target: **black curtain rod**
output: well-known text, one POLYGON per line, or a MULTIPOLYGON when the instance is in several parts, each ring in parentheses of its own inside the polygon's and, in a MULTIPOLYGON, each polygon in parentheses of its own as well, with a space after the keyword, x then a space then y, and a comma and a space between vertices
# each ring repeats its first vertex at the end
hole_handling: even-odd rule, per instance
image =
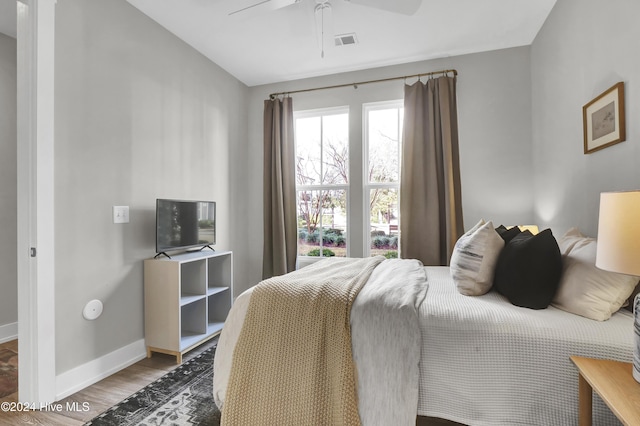
POLYGON ((419 78, 425 76, 430 76, 439 74, 446 75, 451 72, 455 76, 457 76, 457 70, 453 69, 444 70, 411 75, 395 77, 359 82, 312 88, 282 92, 273 93, 269 95, 271 100, 272 99, 280 95, 289 95, 295 93, 307 92, 321 90, 339 88, 353 86, 355 90, 360 85, 376 83, 413 78, 419 78))

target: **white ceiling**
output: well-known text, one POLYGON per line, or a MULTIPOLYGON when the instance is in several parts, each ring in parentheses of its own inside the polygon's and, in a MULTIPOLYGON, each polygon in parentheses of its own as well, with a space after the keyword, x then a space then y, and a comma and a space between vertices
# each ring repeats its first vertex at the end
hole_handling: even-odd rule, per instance
POLYGON ((410 16, 383 11, 342 0, 331 0, 334 35, 355 32, 359 43, 355 45, 325 48, 325 57, 321 58, 319 45, 316 35, 314 11, 316 0, 304 0, 277 10, 267 10, 260 13, 239 13, 229 17, 229 13, 260 0, 127 0, 133 5, 249 86, 430 59, 531 44, 552 8, 557 0, 424 0, 416 13, 410 16))
MULTIPOLYGON (((531 43, 557 0, 424 0, 416 13, 410 16, 380 10, 343 0, 331 0, 331 13, 325 16, 325 33, 342 34, 355 32, 359 44, 337 47, 333 47, 330 39, 325 42, 325 56, 321 57, 314 12, 316 0, 304 0, 276 10, 269 10, 269 6, 231 15, 229 13, 261 0, 126 0, 134 6, 240 80, 249 86, 444 57, 532 44, 531 43)), ((15 0, 0 0, 0 31, 15 38, 15 0)), ((288 0, 269 0, 273 4, 288 0)))

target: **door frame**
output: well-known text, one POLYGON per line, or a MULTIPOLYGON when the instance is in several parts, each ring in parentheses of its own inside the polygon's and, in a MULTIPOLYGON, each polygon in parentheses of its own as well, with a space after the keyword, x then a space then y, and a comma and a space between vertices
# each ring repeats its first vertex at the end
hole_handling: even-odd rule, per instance
POLYGON ((18 335, 19 379, 19 401, 40 408, 54 402, 56 393, 55 348, 55 305, 54 216, 54 70, 55 0, 16 0, 17 4, 17 214, 18 335))

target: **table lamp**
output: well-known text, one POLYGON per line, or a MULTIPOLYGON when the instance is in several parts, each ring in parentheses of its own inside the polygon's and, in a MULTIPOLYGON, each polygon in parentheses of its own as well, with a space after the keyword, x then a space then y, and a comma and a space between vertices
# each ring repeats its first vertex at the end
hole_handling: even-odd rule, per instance
MULTIPOLYGON (((539 233, 539 229, 537 225, 518 225, 518 228, 523 232, 528 230, 529 231, 534 235, 538 234, 539 233)), ((506 226, 507 229, 511 229, 515 226, 511 225, 510 226, 506 226)))
MULTIPOLYGON (((640 277, 640 189, 635 191, 605 192, 600 194, 600 204, 597 245, 596 266, 601 269, 640 277)), ((633 376, 636 381, 640 382, 640 294, 634 299, 634 323, 633 376)))
POLYGON ((520 230, 523 231, 523 232, 528 230, 529 231, 534 235, 538 234, 539 233, 539 229, 537 225, 519 225, 520 230))

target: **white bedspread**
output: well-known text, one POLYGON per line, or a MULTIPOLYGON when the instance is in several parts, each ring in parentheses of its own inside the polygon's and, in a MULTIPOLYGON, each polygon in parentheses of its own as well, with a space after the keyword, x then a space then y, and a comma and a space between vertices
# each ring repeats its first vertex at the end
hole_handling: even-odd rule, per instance
MULTIPOLYGON (((631 362, 633 339, 633 315, 624 309, 605 322, 594 321, 550 307, 539 311, 514 306, 494 291, 478 298, 458 294, 447 267, 420 267, 419 262, 394 260, 381 263, 361 291, 352 309, 352 347, 358 375, 359 410, 364 425, 415 425, 415 414, 444 418, 473 426, 531 425, 544 426, 578 425, 578 373, 568 356, 575 355, 631 362), (401 264, 410 265, 409 271, 399 271, 401 264), (425 270, 429 286, 424 282, 425 270)), ((223 405, 233 351, 251 295, 251 289, 236 299, 220 338, 214 364, 214 399, 219 408, 223 405)), ((614 416, 598 397, 594 396, 594 425, 620 425, 614 416)))
MULTIPOLYGON (((633 315, 624 309, 607 321, 599 322, 568 313, 552 307, 539 311, 513 306, 495 291, 479 297, 467 297, 458 293, 446 267, 428 267, 427 271, 429 286, 428 295, 420 309, 422 342, 422 361, 420 365, 420 394, 418 414, 444 418, 475 426, 524 425, 557 426, 578 424, 578 372, 568 356, 575 355, 631 362, 633 339, 633 315)), ((594 425, 616 425, 620 424, 597 396, 594 402, 594 425)))
MULTIPOLYGON (((426 273, 420 262, 413 260, 385 260, 374 271, 354 302, 351 313, 352 341, 353 354, 357 372, 359 412, 363 425, 415 425, 415 414, 417 409, 420 350, 420 334, 418 320, 418 309, 427 292, 426 273)), ((219 341, 214 362, 214 401, 219 408, 223 407, 233 352, 251 296, 251 289, 237 298, 227 320, 219 341)))
POLYGON ((418 396, 420 349, 420 336, 418 310, 427 293, 426 270, 418 260, 386 260, 376 268, 356 299, 351 311, 352 345, 358 380, 359 410, 362 425, 415 425, 418 396))

